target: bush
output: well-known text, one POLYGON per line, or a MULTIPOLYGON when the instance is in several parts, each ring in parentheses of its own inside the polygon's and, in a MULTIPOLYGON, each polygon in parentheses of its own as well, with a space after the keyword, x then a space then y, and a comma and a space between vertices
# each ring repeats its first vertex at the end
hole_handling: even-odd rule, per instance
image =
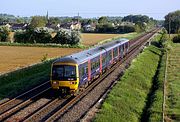
POLYGON ((64 44, 62 45, 66 44, 75 45, 80 43, 81 37, 79 32, 77 31, 73 31, 62 29, 60 29, 57 33, 53 40, 53 42, 59 44, 64 44))
POLYGON ((163 47, 165 46, 166 42, 167 41, 168 41, 167 31, 163 28, 162 31, 161 35, 162 33, 162 35, 159 42, 160 42, 160 46, 163 47))
POLYGON ((127 25, 123 25, 125 26, 119 26, 117 30, 119 33, 126 33, 135 32, 135 27, 133 26, 127 25))
POLYGON ((51 41, 51 36, 47 28, 43 27, 38 27, 34 29, 33 34, 33 40, 37 43, 50 43, 51 41))
POLYGON ((173 38, 173 42, 176 43, 180 43, 180 34, 178 35, 173 38))
POLYGON ((98 24, 96 28, 96 31, 100 33, 114 33, 114 27, 110 24, 98 24))
POLYGON ((7 26, 0 26, 0 42, 4 42, 7 41, 10 30, 9 29, 7 26))
POLYGON ((100 33, 126 33, 135 32, 135 27, 130 25, 126 25, 114 27, 113 28, 112 24, 102 24, 104 25, 100 24, 98 25, 97 26, 96 31, 100 33))
POLYGON ((43 27, 38 27, 33 30, 21 31, 17 31, 14 36, 15 42, 22 43, 50 43, 51 41, 51 36, 48 29, 43 27))
POLYGON ((14 39, 15 41, 13 42, 24 43, 32 43, 34 42, 30 40, 31 34, 29 32, 25 31, 17 31, 16 33, 15 31, 14 39))

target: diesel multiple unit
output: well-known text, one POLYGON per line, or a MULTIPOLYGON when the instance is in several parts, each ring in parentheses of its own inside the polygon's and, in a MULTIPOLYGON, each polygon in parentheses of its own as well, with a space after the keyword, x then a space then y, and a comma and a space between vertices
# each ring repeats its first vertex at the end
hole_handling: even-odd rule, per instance
POLYGON ((51 75, 51 84, 52 88, 57 90, 61 92, 62 93, 73 94, 77 93, 80 89, 85 87, 98 76, 102 74, 105 70, 109 68, 116 62, 123 59, 124 57, 132 47, 134 45, 127 39, 122 39, 116 40, 103 45, 99 46, 74 54, 61 58, 60 58, 53 62, 52 66, 51 75))

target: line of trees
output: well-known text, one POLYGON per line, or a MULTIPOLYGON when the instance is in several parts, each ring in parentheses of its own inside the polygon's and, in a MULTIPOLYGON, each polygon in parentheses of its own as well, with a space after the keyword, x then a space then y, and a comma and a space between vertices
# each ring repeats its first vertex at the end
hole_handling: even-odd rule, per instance
POLYGON ((80 44, 81 40, 81 37, 80 32, 72 30, 60 29, 55 36, 55 37, 52 38, 51 33, 48 28, 44 27, 36 27, 34 30, 30 29, 32 30, 20 31, 16 32, 14 36, 15 42, 22 43, 50 43, 63 44, 61 45, 67 44, 72 45, 76 45, 80 44))
MULTIPOLYGON (((68 30, 62 29, 58 30, 56 36, 52 38, 51 33, 54 31, 44 26, 48 23, 48 19, 46 17, 42 16, 34 16, 33 18, 32 16, 31 22, 26 29, 27 30, 19 30, 15 32, 14 37, 14 42, 21 43, 50 43, 63 44, 76 45, 80 43, 81 39, 80 32, 72 30, 68 30)), ((8 40, 9 32, 10 34, 10 29, 6 26, 0 26, 0 42, 7 42, 8 40)))
POLYGON ((168 32, 172 33, 172 34, 176 33, 180 33, 180 10, 178 10, 173 12, 172 12, 166 15, 165 17, 164 26, 168 32))
POLYGON ((152 18, 147 17, 149 16, 143 15, 129 15, 127 16, 126 16, 119 21, 115 20, 114 21, 108 19, 108 17, 101 17, 98 19, 98 23, 97 26, 96 31, 101 33, 106 32, 117 33, 121 33, 136 32, 134 31, 138 32, 141 32, 146 31, 151 28, 155 26, 157 22, 157 21, 152 18), (127 22, 129 24, 126 24, 127 22), (125 24, 123 24, 124 22, 125 24), (113 25, 112 23, 113 22, 113 25))

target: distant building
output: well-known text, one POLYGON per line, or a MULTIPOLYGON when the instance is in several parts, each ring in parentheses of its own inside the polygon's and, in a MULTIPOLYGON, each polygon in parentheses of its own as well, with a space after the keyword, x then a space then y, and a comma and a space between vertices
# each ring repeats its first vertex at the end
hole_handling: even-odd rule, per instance
POLYGON ((70 29, 71 25, 71 23, 64 23, 60 25, 60 28, 69 29, 70 29))
POLYGON ((47 24, 46 27, 52 29, 56 30, 60 29, 60 24, 59 23, 57 24, 47 24))
POLYGON ((80 23, 76 22, 73 22, 69 23, 64 23, 60 25, 60 28, 68 29, 73 30, 80 30, 81 28, 81 23, 79 22, 80 23))
POLYGON ((73 22, 70 27, 71 30, 80 30, 81 28, 81 23, 79 22, 74 22, 76 23, 73 22))
POLYGON ((27 23, 23 24, 21 23, 19 24, 15 23, 11 25, 11 29, 14 30, 25 30, 27 28, 28 24, 27 23))
POLYGON ((87 32, 91 32, 95 31, 96 28, 96 24, 92 23, 93 24, 87 24, 83 26, 84 31, 87 32))

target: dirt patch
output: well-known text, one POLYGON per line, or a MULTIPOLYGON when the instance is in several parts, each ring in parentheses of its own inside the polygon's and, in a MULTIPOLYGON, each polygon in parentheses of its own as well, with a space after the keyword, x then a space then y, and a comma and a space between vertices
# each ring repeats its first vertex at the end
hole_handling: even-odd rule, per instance
POLYGON ((6 46, 0 46, 0 73, 3 73, 14 70, 18 68, 21 68, 31 64, 41 62, 41 59, 44 57, 42 56, 47 54, 47 58, 52 58, 59 57, 71 54, 77 52, 81 51, 83 49, 63 48, 51 48, 33 47, 24 47, 6 46))

